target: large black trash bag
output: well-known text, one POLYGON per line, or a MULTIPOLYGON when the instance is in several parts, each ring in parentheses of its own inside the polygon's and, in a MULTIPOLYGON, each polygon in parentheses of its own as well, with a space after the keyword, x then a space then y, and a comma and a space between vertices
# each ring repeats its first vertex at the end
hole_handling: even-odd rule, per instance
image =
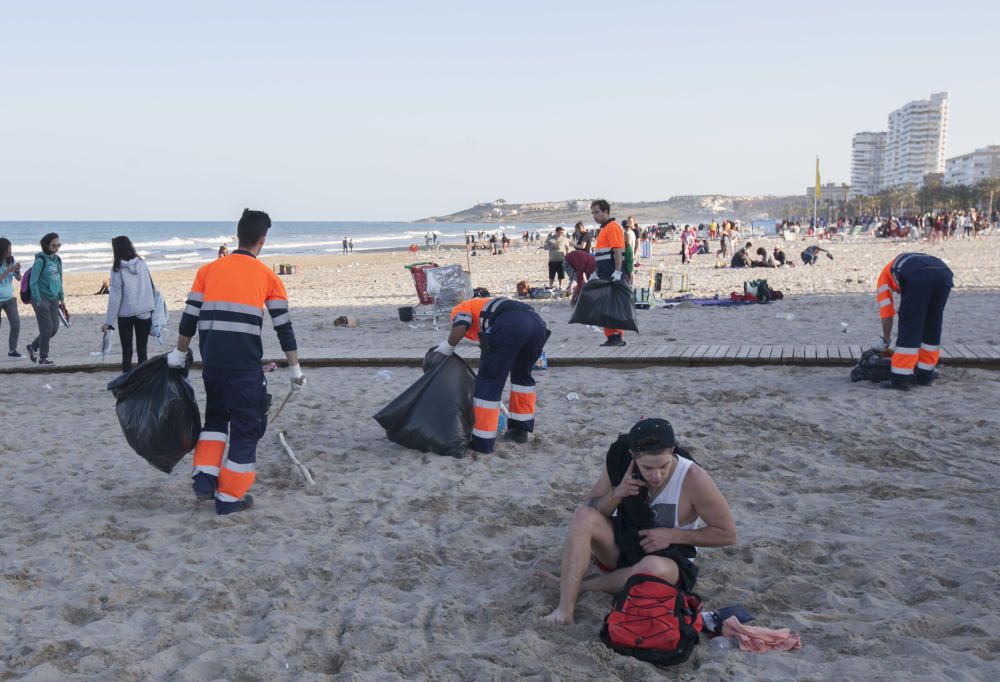
POLYGON ((864 351, 858 363, 851 371, 850 375, 852 382, 856 382, 866 380, 877 382, 890 379, 892 375, 891 370, 891 358, 887 357, 883 357, 881 351, 874 349, 864 351))
POLYGON ((593 279, 585 283, 569 323, 584 324, 639 332, 636 324, 633 293, 630 287, 623 281, 614 282, 610 280, 593 279))
POLYGON ((201 430, 201 418, 193 387, 187 379, 188 371, 193 361, 193 356, 189 350, 186 366, 182 369, 170 369, 166 363, 166 354, 151 358, 109 383, 107 387, 117 399, 116 412, 123 432, 129 445, 153 466, 163 472, 170 473, 175 465, 194 448, 201 430))
POLYGON ((460 458, 464 456, 471 434, 474 417, 473 403, 475 376, 466 362, 456 355, 445 357, 431 349, 426 355, 423 363, 424 375, 374 416, 391 441, 408 448, 460 458))

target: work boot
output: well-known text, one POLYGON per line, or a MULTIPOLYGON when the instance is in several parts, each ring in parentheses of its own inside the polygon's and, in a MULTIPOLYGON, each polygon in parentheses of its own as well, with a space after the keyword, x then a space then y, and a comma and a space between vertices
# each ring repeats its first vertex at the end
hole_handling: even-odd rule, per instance
POLYGON ((925 387, 932 385, 937 378, 939 378, 939 374, 936 370, 924 371, 917 370, 915 377, 915 383, 919 386, 925 387))
POLYGON ((601 344, 602 346, 607 347, 622 347, 626 345, 626 342, 621 334, 617 334, 608 337, 605 343, 601 344))
POLYGON ((880 385, 882 388, 908 391, 910 388, 910 382, 908 378, 898 378, 894 377, 890 379, 880 381, 880 385))
POLYGON ((529 440, 529 432, 522 429, 510 429, 505 432, 504 437, 505 440, 521 444, 527 443, 529 440))
POLYGON ((250 494, 246 494, 243 499, 235 502, 223 502, 216 499, 216 510, 218 515, 227 515, 237 513, 251 509, 253 506, 253 498, 250 494))
POLYGON ((192 487, 198 501, 205 501, 214 499, 217 486, 217 478, 203 472, 199 472, 192 477, 192 487))

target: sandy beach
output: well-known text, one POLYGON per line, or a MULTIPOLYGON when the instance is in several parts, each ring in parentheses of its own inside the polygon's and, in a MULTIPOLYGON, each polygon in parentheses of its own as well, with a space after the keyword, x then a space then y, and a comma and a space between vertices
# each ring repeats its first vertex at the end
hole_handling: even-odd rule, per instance
MULTIPOLYGON (((309 384, 271 427, 259 446, 254 511, 221 518, 190 495, 188 458, 169 476, 155 470, 127 448, 106 386, 119 359, 112 355, 107 373, 2 375, 0 459, 7 484, 0 524, 0 680, 319 680, 323 679, 748 680, 987 680, 1000 678, 1000 552, 997 436, 1000 432, 1000 374, 943 366, 936 386, 903 394, 849 381, 847 369, 780 366, 614 369, 571 367, 538 372, 539 415, 535 439, 527 445, 499 444, 497 454, 456 460, 407 450, 388 442, 371 416, 419 376, 415 368, 307 369, 309 384), (557 628, 539 622, 557 603, 556 590, 531 576, 534 569, 557 570, 567 522, 598 476, 609 444, 643 415, 671 419, 681 442, 714 478, 732 505, 740 540, 733 548, 700 551, 698 591, 710 606, 744 603, 764 626, 790 627, 802 635, 803 649, 790 653, 718 655, 701 645, 687 664, 665 671, 613 653, 596 636, 611 601, 606 595, 584 594, 573 627, 557 628), (307 487, 281 451, 276 432, 283 430, 317 482, 307 487)), ((636 312, 641 333, 628 342, 871 344, 879 332, 873 285, 881 267, 897 252, 919 250, 945 258, 957 281, 946 312, 943 343, 1000 344, 1000 237, 933 244, 859 239, 830 244, 835 258, 810 267, 757 270, 716 269, 711 255, 681 267, 677 242, 659 243, 640 269, 687 274, 698 296, 727 296, 746 280, 764 276, 786 299, 772 304, 720 309, 685 307, 636 312)), ((420 355, 445 336, 427 321, 400 323, 396 308, 417 302, 405 264, 425 260, 466 264, 460 248, 428 254, 388 253, 297 258, 298 273, 285 278, 302 357, 328 357, 345 348, 388 346, 420 355), (340 314, 358 318, 358 328, 333 327, 340 314)), ((93 362, 107 298, 93 295, 104 275, 89 273, 66 278, 67 303, 75 323, 53 338, 51 355, 59 364, 93 362)), ((508 255, 472 257, 474 285, 511 295, 519 279, 543 285, 547 256, 536 248, 516 247, 508 255)), ((569 323, 568 300, 535 302, 553 332, 549 347, 603 335, 569 323)), ((153 272, 172 310, 170 344, 194 270, 153 272)), ((37 332, 29 308, 22 306, 21 349, 37 332)), ((265 355, 279 357, 277 339, 265 328, 265 355)), ((287 379, 279 369, 270 392, 283 398, 287 379)), ((781 242, 794 259, 809 242, 781 242)), ((199 375, 191 380, 204 402, 199 375)))

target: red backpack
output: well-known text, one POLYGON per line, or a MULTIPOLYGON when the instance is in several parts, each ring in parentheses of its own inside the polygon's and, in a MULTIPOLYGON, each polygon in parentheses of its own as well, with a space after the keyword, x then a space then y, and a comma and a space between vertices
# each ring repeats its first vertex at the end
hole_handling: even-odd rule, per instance
POLYGON ((605 619, 600 635, 603 642, 618 653, 631 656, 659 666, 670 666, 682 663, 688 659, 698 642, 703 626, 701 614, 702 601, 697 595, 688 593, 653 575, 636 574, 629 579, 623 591, 616 597, 612 610, 605 619))

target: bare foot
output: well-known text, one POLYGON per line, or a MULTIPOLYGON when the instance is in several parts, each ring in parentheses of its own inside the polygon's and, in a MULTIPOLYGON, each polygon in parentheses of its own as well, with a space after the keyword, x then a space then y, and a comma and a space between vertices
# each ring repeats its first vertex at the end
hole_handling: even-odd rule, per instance
POLYGON ((560 576, 556 574, 546 571, 539 570, 535 570, 533 573, 534 576, 544 579, 549 582, 558 585, 560 584, 560 576))
POLYGON ((557 608, 551 613, 542 619, 547 623, 553 625, 571 625, 574 623, 572 615, 565 615, 561 609, 557 608))

